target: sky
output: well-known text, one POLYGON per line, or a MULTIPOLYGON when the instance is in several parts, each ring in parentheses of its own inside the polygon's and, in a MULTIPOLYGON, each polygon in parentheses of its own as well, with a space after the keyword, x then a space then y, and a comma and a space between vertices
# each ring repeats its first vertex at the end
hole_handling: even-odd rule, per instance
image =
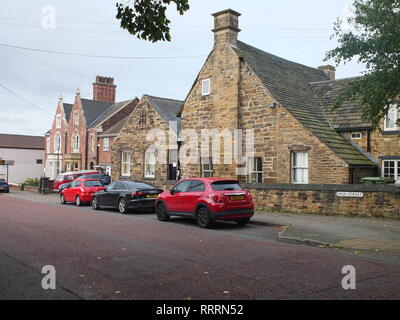
MULTIPOLYGON (((119 27, 116 17, 116 0, 16 0, 10 1, 0 0, 0 133, 42 135, 51 128, 60 93, 66 103, 72 103, 78 87, 83 98, 92 99, 92 85, 97 75, 113 77, 117 86, 117 102, 140 96, 144 94, 184 100, 213 45, 213 18, 210 14, 229 8, 241 13, 239 24, 241 31, 239 35, 240 40, 258 48, 289 60, 314 67, 330 63, 334 65, 333 61, 324 62, 325 53, 337 45, 335 39, 329 39, 333 32, 333 24, 338 17, 344 17, 349 14, 350 0, 323 1, 319 0, 282 0, 278 1, 260 0, 190 0, 191 9, 181 17, 172 6, 168 11, 171 27, 172 42, 153 43, 138 39, 119 27), (63 55, 10 48, 2 45, 9 45, 43 50, 67 52, 76 54, 127 57, 135 57, 140 59, 116 59, 63 55), (55 21, 54 28, 43 28, 42 21, 55 21), (49 12, 54 12, 54 20, 45 19, 49 12)), ((353 77, 361 74, 365 68, 355 61, 337 67, 337 78, 353 77)))

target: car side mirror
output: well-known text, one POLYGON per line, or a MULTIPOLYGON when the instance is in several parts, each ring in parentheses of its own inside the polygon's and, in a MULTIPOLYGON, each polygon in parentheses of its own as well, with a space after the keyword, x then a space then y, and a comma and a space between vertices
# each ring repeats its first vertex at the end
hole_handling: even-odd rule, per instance
POLYGON ((174 194, 174 188, 172 188, 169 190, 171 194, 174 194))

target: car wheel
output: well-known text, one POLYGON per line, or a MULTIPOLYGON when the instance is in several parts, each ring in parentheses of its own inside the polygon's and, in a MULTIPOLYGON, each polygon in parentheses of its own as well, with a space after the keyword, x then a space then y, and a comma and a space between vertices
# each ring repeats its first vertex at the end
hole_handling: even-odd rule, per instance
POLYGON ((250 222, 250 218, 242 218, 236 221, 239 225, 243 226, 248 224, 250 222))
POLYGON ((198 225, 202 228, 210 228, 213 222, 211 218, 210 212, 209 212, 208 208, 204 207, 200 207, 197 211, 196 218, 198 225))
POLYGON ((167 212, 166 208, 164 204, 161 203, 157 205, 156 210, 157 217, 159 221, 163 221, 166 222, 170 220, 170 217, 167 212))
POLYGON ((82 206, 82 204, 79 194, 76 198, 75 204, 78 206, 82 206))
POLYGON ((101 209, 99 205, 98 206, 98 201, 96 197, 93 197, 91 204, 92 205, 92 209, 96 210, 100 210, 101 209))
POLYGON ((126 201, 125 199, 121 198, 119 201, 118 205, 118 209, 120 213, 125 214, 127 214, 128 211, 126 201))
POLYGON ((62 196, 61 194, 60 199, 61 204, 66 204, 66 202, 63 194, 62 196))

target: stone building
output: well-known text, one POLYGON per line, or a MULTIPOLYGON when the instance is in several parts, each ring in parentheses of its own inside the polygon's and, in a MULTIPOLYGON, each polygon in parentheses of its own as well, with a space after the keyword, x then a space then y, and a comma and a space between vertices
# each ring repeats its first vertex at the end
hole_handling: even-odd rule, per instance
POLYGON ((59 98, 55 116, 51 129, 45 135, 45 174, 52 179, 56 177, 58 173, 88 169, 93 169, 96 167, 104 170, 111 171, 110 163, 101 164, 99 161, 100 153, 111 153, 110 148, 103 148, 101 151, 99 144, 104 145, 103 141, 99 141, 97 135, 109 129, 125 118, 132 112, 138 101, 137 98, 126 101, 115 103, 116 89, 113 78, 98 76, 93 84, 93 100, 81 98, 79 90, 77 90, 73 104, 64 103, 63 98, 59 98))
MULTIPOLYGON (((362 106, 350 102, 333 113, 330 108, 334 98, 349 79, 335 80, 335 68, 331 66, 313 68, 289 61, 253 47, 238 40, 240 14, 231 9, 214 14, 214 46, 192 87, 180 111, 182 133, 186 130, 194 130, 199 136, 204 129, 228 130, 232 133, 235 129, 254 130, 254 153, 245 159, 245 163, 223 163, 224 147, 218 159, 212 156, 205 158, 200 155, 200 145, 196 151, 200 156, 198 163, 181 164, 182 177, 204 176, 229 177, 252 183, 337 184, 357 183, 360 177, 377 175, 380 167, 382 176, 400 175, 400 146, 396 136, 399 132, 396 126, 397 112, 395 108, 386 119, 383 133, 372 132, 370 124, 364 122, 361 117, 362 106)), ((183 146, 189 142, 182 135, 183 146)), ((180 153, 181 158, 188 155, 180 153)), ((247 149, 243 143, 242 148, 247 149)))
POLYGON ((112 158, 113 168, 112 178, 115 180, 136 180, 147 181, 152 184, 159 185, 168 180, 177 180, 177 133, 179 129, 179 120, 176 116, 184 101, 182 101, 144 95, 139 102, 134 110, 121 129, 112 146, 112 158), (158 140, 160 147, 165 147, 165 149, 154 147, 158 140))

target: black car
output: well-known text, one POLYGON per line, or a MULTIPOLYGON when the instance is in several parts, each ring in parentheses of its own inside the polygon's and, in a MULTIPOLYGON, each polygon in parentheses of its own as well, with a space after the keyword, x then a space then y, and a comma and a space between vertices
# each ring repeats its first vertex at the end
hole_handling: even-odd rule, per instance
POLYGON ((126 214, 130 209, 148 211, 154 212, 156 199, 164 191, 144 182, 136 181, 116 181, 108 185, 105 190, 95 193, 92 200, 92 208, 96 210, 104 208, 113 208, 118 209, 120 213, 126 214))
POLYGON ((9 186, 7 182, 6 183, 5 179, 0 179, 0 192, 10 193, 9 192, 9 186))
POLYGON ((94 179, 101 180, 101 181, 105 186, 110 184, 111 182, 111 178, 108 174, 102 173, 95 173, 93 174, 86 174, 79 176, 79 179, 94 179))

